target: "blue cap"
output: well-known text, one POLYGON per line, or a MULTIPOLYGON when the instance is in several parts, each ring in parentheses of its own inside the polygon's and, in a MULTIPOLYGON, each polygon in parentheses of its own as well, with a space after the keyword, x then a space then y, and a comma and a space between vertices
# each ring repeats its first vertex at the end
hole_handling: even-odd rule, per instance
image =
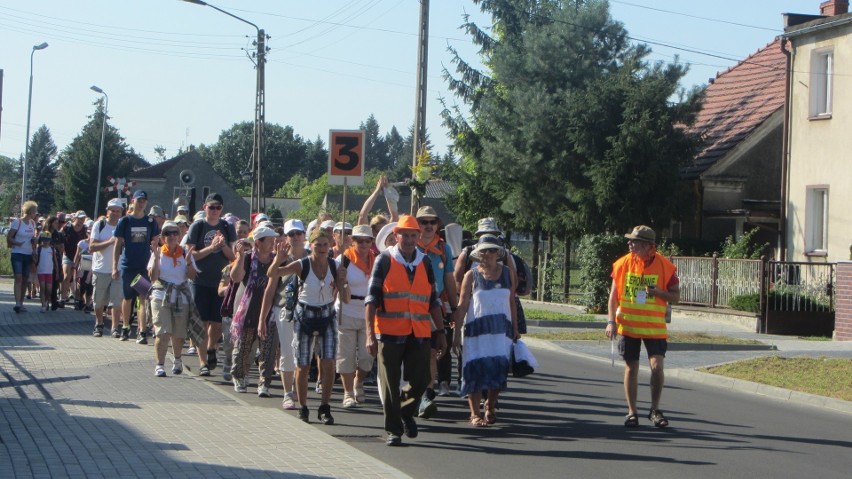
POLYGON ((147 193, 143 190, 136 190, 133 195, 133 199, 148 199, 147 193))

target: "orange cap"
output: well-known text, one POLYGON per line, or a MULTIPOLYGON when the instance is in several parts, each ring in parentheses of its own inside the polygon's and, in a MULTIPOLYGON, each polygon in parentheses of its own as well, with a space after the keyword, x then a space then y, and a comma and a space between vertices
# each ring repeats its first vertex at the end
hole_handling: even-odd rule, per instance
POLYGON ((408 215, 401 215, 397 224, 393 229, 394 233, 398 233, 401 230, 415 230, 419 232, 420 228, 419 224, 417 220, 414 216, 408 215))

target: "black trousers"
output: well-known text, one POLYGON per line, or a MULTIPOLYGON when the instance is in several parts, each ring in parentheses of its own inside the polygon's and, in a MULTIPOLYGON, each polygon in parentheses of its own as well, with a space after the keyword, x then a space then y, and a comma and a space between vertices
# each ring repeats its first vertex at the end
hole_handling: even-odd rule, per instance
POLYGON ((430 381, 430 352, 431 346, 429 337, 421 342, 411 334, 404 344, 379 341, 377 358, 384 401, 383 407, 386 433, 402 435, 404 431, 402 417, 415 416, 422 396, 430 381), (405 369, 405 376, 409 383, 404 389, 400 390, 400 384, 403 365, 405 369))

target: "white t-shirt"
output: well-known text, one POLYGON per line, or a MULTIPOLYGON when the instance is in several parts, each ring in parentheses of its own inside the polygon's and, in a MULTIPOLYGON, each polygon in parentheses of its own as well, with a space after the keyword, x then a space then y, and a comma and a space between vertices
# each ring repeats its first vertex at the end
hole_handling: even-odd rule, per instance
POLYGON ((39 260, 37 268, 37 274, 52 274, 54 269, 54 256, 55 250, 46 242, 43 243, 47 243, 41 247, 39 254, 39 260))
POLYGON ((31 255, 33 252, 32 240, 35 235, 35 222, 31 221, 27 223, 16 218, 10 225, 10 230, 18 230, 12 240, 15 243, 21 243, 20 245, 16 244, 11 248, 11 253, 18 253, 31 255))
MULTIPOLYGON (((112 244, 103 250, 92 253, 92 263, 94 272, 112 274, 113 255, 115 246, 112 244)), ((113 233, 115 229, 116 225, 111 225, 106 221, 103 222, 103 229, 98 228, 102 221, 98 220, 93 226, 93 230, 91 236, 92 240, 100 242, 105 241, 113 237, 113 233)))
MULTIPOLYGON (((177 285, 181 284, 187 280, 186 269, 187 271, 187 259, 183 256, 177 258, 176 265, 172 258, 162 255, 160 257, 160 265, 159 278, 163 281, 177 285)), ((151 298, 158 301, 163 301, 165 293, 163 290, 155 290, 151 292, 151 298)), ((147 268, 150 270, 154 266, 155 257, 153 253, 149 260, 147 268)), ((170 302, 175 302, 177 297, 177 292, 173 290, 173 293, 169 299, 170 302)))
MULTIPOLYGON (((347 281, 349 285, 350 294, 356 296, 366 297, 368 293, 370 276, 350 262, 347 271, 347 281)), ((364 314, 364 299, 358 299, 352 298, 348 304, 344 303, 338 297, 338 308, 345 316, 363 318, 364 314)), ((339 255, 336 259, 337 264, 340 265, 342 261, 342 255, 339 255)))

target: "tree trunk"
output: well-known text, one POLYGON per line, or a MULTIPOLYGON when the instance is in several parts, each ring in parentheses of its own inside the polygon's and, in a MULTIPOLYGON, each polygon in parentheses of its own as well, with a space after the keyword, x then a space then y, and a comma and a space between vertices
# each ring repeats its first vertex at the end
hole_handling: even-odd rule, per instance
POLYGON ((570 264, 571 242, 570 238, 566 237, 564 240, 563 274, 563 298, 565 303, 570 303, 570 264))
POLYGON ((540 290, 540 278, 538 277, 539 269, 539 252, 540 226, 536 225, 533 229, 532 234, 532 260, 531 267, 532 269, 531 273, 532 277, 537 279, 537 281, 532 292, 532 296, 541 301, 540 290))

